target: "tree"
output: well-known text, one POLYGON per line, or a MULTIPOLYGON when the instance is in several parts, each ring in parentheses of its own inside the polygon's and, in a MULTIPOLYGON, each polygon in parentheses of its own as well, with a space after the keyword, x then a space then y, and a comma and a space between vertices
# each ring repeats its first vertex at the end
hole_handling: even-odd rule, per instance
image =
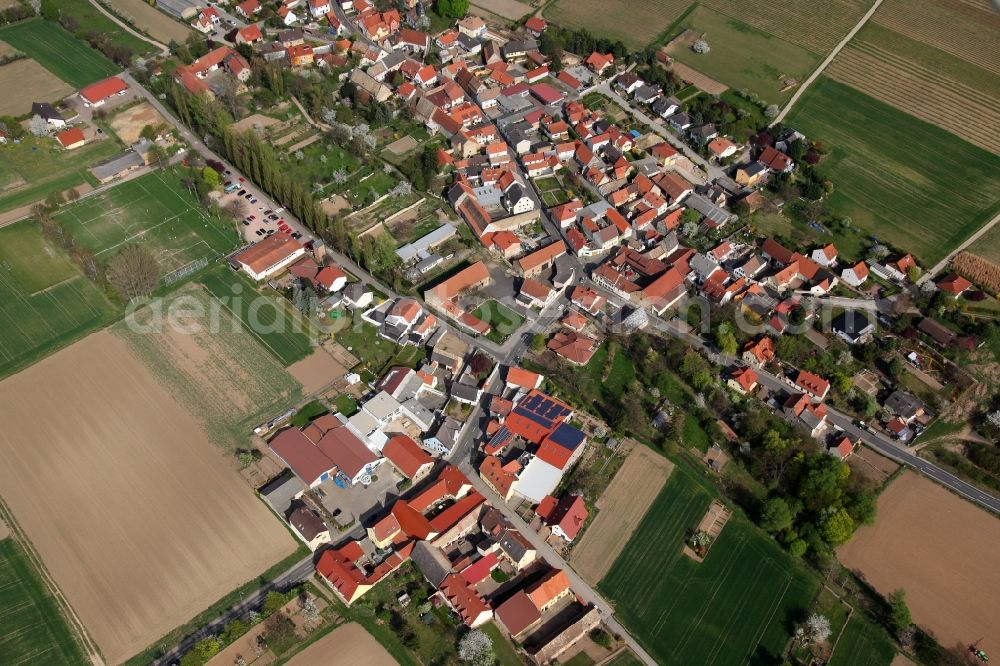
POLYGON ((473 629, 464 635, 460 640, 458 646, 458 653, 461 660, 475 666, 492 666, 496 659, 492 642, 488 635, 480 629, 473 629))
POLYGON ((766 107, 763 113, 764 113, 765 118, 770 119, 776 118, 780 111, 779 107, 775 104, 771 104, 766 107))
POLYGON ((821 527, 821 532, 824 539, 831 545, 838 545, 847 541, 853 533, 854 529, 854 521, 845 509, 839 509, 826 518, 821 527))
POLYGON ((896 632, 899 635, 907 631, 912 624, 912 617, 905 599, 905 589, 898 589, 889 595, 888 601, 890 608, 890 620, 893 628, 896 632))
POLYGON ((544 334, 536 334, 532 336, 531 345, 532 350, 537 353, 541 353, 546 347, 546 340, 544 334))
POLYGON ((463 18, 467 13, 469 5, 469 0, 438 0, 435 4, 435 8, 438 14, 444 17, 456 19, 463 18))
POLYGON ((209 166, 205 166, 202 170, 202 178, 205 183, 210 189, 214 189, 218 187, 220 183, 220 175, 216 170, 209 166))
POLYGON ((75 188, 70 188, 66 193, 67 201, 72 202, 79 200, 80 196, 79 191, 75 188))
POLYGON ((302 605, 303 614, 307 621, 312 622, 317 622, 321 617, 320 612, 312 596, 306 596, 306 597, 302 605))
POLYGON ((772 533, 779 532, 788 528, 792 522, 793 516, 787 503, 783 498, 775 497, 764 502, 758 523, 762 530, 772 533))
POLYGON ((701 40, 701 39, 694 42, 692 46, 692 50, 696 53, 701 54, 707 54, 710 50, 709 44, 705 40, 701 40))
POLYGON ((160 276, 160 268, 156 259, 147 247, 140 245, 127 245, 108 262, 107 275, 108 281, 122 299, 130 301, 151 294, 156 287, 160 276))
POLYGON ((147 140, 152 141, 156 139, 157 133, 155 128, 150 124, 146 124, 142 129, 140 133, 140 137, 147 140))
POLYGON ((30 119, 28 128, 30 133, 39 137, 46 136, 48 133, 48 122, 39 115, 36 114, 30 119))
POLYGON ((806 624, 809 638, 813 643, 822 643, 826 641, 832 633, 829 620, 825 616, 815 613, 808 617, 806 624))
POLYGON ((736 354, 738 347, 738 343, 730 325, 726 323, 722 323, 716 328, 714 336, 716 345, 722 353, 731 356, 736 354))
POLYGON ((918 266, 914 265, 907 268, 907 279, 912 283, 916 283, 919 278, 921 274, 921 270, 918 266))

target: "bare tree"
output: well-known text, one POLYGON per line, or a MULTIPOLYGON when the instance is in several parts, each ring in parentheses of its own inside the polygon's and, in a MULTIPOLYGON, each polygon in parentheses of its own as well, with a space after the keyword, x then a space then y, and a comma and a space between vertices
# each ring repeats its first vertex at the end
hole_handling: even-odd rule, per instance
POLYGON ((125 247, 108 262, 107 277, 109 282, 122 299, 132 300, 149 295, 156 288, 160 275, 160 268, 156 259, 147 247, 139 245, 130 245, 125 247))
POLYGON ((39 115, 36 114, 30 119, 28 128, 29 132, 35 136, 41 137, 47 135, 49 131, 48 122, 39 115))

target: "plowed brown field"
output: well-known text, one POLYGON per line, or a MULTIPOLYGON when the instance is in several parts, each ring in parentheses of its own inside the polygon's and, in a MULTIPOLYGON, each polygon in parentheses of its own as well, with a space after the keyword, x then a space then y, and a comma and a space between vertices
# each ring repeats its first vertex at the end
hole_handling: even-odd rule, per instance
POLYGON ((0 435, 0 492, 70 603, 110 663, 120 663, 294 551, 296 545, 287 531, 247 488, 193 418, 161 385, 123 340, 107 331, 97 333, 0 383, 0 404, 4 405, 5 422, 0 435))

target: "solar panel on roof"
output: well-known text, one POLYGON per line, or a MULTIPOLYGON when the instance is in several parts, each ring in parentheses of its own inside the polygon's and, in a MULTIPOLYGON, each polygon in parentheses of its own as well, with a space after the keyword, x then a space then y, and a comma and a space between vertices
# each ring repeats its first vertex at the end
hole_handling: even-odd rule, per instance
POLYGON ((585 437, 584 433, 578 429, 570 425, 563 423, 558 426, 550 436, 551 441, 571 451, 578 447, 585 437))
POLYGON ((513 434, 505 425, 493 435, 489 442, 489 446, 495 446, 512 438, 513 434))

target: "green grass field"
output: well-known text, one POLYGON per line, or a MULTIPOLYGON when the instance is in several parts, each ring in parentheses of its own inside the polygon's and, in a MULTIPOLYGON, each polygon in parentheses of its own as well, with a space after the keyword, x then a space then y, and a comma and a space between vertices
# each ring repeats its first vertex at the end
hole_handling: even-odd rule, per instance
POLYGON ((524 324, 524 318, 516 312, 495 300, 487 300, 471 313, 491 326, 491 331, 485 336, 493 342, 501 343, 524 324))
POLYGON ((290 304, 281 297, 260 291, 247 277, 230 269, 227 264, 220 264, 201 280, 202 284, 231 311, 271 354, 285 367, 307 357, 313 350, 309 325, 302 317, 294 313, 290 304))
POLYGON ((111 323, 118 316, 118 310, 95 285, 83 276, 65 253, 48 243, 33 222, 25 221, 0 229, 0 315, 0 376, 6 376, 92 331, 111 323))
POLYGON ((595 386, 602 386, 602 391, 616 398, 620 398, 635 378, 635 369, 627 353, 619 349, 611 362, 611 366, 609 369, 610 352, 606 341, 598 349, 585 367, 595 386), (603 376, 607 370, 607 377, 603 376))
POLYGON ((155 47, 131 34, 102 13, 87 0, 46 0, 55 8, 61 12, 71 15, 78 23, 82 32, 97 32, 105 35, 115 43, 131 48, 134 54, 148 54, 156 51, 155 47))
POLYGON ((121 71, 121 68, 98 51, 94 50, 56 23, 35 19, 7 26, 0 30, 0 39, 26 54, 64 81, 75 88, 81 88, 121 71))
POLYGON ((9 143, 0 148, 0 202, 0 213, 42 200, 52 191, 61 192, 88 182, 97 184, 86 168, 104 161, 121 152, 123 148, 121 144, 111 139, 92 142, 72 151, 67 151, 58 146, 52 139, 27 136, 18 144, 9 143))
POLYGON ((713 496, 681 465, 674 472, 605 578, 597 586, 614 603, 619 619, 661 664, 701 664, 778 663, 790 636, 790 625, 810 604, 819 587, 815 577, 740 516, 733 515, 701 565, 681 553, 685 537, 702 518, 713 496))
POLYGON ((794 90, 783 91, 782 76, 804 80, 820 61, 819 57, 803 48, 703 6, 699 6, 681 24, 698 35, 704 34, 711 51, 705 54, 696 54, 689 46, 679 45, 672 48, 671 55, 677 60, 733 88, 756 92, 766 103, 781 103, 790 97, 794 90))
POLYGON ((894 659, 896 651, 883 629, 872 623, 860 617, 854 616, 849 621, 830 661, 828 666, 888 666, 894 659))
POLYGON ((923 122, 831 79, 821 77, 807 90, 791 112, 786 124, 802 131, 813 139, 821 140, 832 150, 819 165, 820 173, 829 175, 836 188, 827 203, 834 212, 852 217, 853 223, 889 243, 914 253, 924 266, 936 263, 1000 210, 1000 157, 967 143, 943 130, 923 122))
POLYGON ((138 242, 146 245, 154 251, 164 274, 182 267, 193 261, 222 254, 236 247, 239 239, 231 223, 208 215, 183 187, 175 173, 157 171, 126 182, 102 193, 82 200, 61 210, 56 217, 71 234, 79 245, 93 251, 101 261, 108 259, 123 245, 138 242))
POLYGON ((7 664, 42 664, 57 666, 64 664, 79 665, 87 662, 74 638, 67 622, 63 618, 59 607, 45 586, 21 546, 11 538, 0 540, 0 662, 7 664))

